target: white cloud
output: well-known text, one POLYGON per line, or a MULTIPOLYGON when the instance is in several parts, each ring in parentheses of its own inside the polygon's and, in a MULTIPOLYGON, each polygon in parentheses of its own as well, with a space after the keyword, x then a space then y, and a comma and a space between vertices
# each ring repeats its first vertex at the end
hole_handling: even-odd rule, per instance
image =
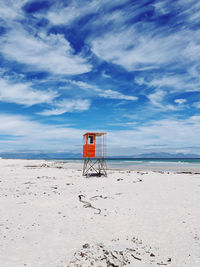
POLYGON ((194 153, 200 154, 199 148, 200 124, 200 116, 192 116, 187 119, 183 120, 178 119, 174 118, 168 119, 159 119, 150 121, 141 126, 135 127, 131 130, 119 131, 115 131, 109 132, 107 137, 107 141, 109 145, 108 150, 111 155, 117 154, 124 155, 122 154, 134 155, 146 151, 151 145, 151 152, 175 152, 176 149, 184 149, 190 146, 188 153, 194 153))
POLYGON ((102 75, 104 78, 113 78, 109 75, 104 71, 103 70, 102 75))
POLYGON ((87 6, 86 4, 82 5, 78 1, 74 1, 66 7, 61 6, 59 7, 56 6, 51 9, 48 13, 47 15, 47 19, 50 20, 51 23, 57 25, 61 24, 65 24, 65 25, 69 24, 74 20, 78 18, 80 19, 82 17, 88 14, 94 10, 95 10, 95 1, 88 2, 87 6))
POLYGON ((194 24, 199 23, 200 9, 200 5, 199 1, 193 0, 188 1, 186 0, 178 0, 176 4, 176 8, 180 10, 180 12, 179 16, 184 16, 185 21, 189 23, 194 24))
POLYGON ((163 2, 159 1, 155 1, 157 2, 153 3, 153 5, 155 9, 155 11, 161 14, 161 15, 166 14, 170 11, 169 7, 167 6, 165 2, 161 1, 163 2))
POLYGON ((182 99, 175 99, 174 102, 180 105, 181 105, 187 102, 187 100, 185 99, 180 98, 182 99))
MULTIPOLYGON (((171 119, 164 119, 148 122, 141 126, 137 126, 133 121, 133 129, 119 131, 109 131, 107 137, 108 155, 133 155, 149 151, 160 152, 175 152, 178 150, 187 150, 187 153, 198 153, 200 130, 200 116, 192 116, 185 120, 171 119)), ((53 125, 40 123, 23 116, 19 116, 0 114, 0 131, 2 135, 8 136, 6 140, 2 140, 1 145, 1 150, 19 150, 26 149, 43 150, 48 149, 56 151, 61 150, 82 153, 82 135, 89 130, 85 129, 79 130, 78 129, 66 127, 66 125, 53 125)))
POLYGON ((182 80, 181 81, 182 77, 178 77, 177 75, 172 75, 170 76, 166 76, 151 80, 150 82, 146 83, 147 84, 150 86, 157 87, 170 87, 172 88, 177 87, 175 88, 180 88, 180 85, 182 90, 183 81, 182 80))
MULTIPOLYGON (((199 30, 192 30, 188 27, 177 27, 176 33, 165 25, 159 27, 156 23, 152 22, 138 21, 129 25, 125 18, 117 27, 108 28, 103 34, 96 36, 94 33, 94 36, 89 38, 88 42, 91 46, 93 53, 104 60, 121 66, 129 71, 159 69, 157 68, 167 67, 172 69, 184 66, 187 70, 191 65, 195 64, 199 65, 200 44, 199 46, 200 37, 199 30)), ((189 8, 190 4, 182 4, 180 0, 177 6, 177 14, 176 19, 180 21, 180 25, 184 20, 183 13, 190 9, 190 13, 186 15, 188 19, 192 17, 192 9, 189 8)), ((124 10, 124 17, 131 18, 130 12, 133 18, 139 9, 140 14, 145 11, 145 7, 133 5, 135 11, 124 10)), ((159 2, 154 5, 163 13, 172 11, 172 6, 159 2)), ((121 22, 121 15, 118 10, 115 12, 121 22)), ((200 9, 194 13, 197 18, 200 13, 200 9)), ((113 17, 113 13, 111 14, 107 14, 108 18, 113 17)))
POLYGON ((117 91, 113 90, 108 90, 100 89, 98 86, 89 84, 81 81, 67 80, 65 81, 67 82, 77 86, 82 89, 87 91, 89 90, 95 92, 95 94, 101 97, 109 99, 115 99, 126 100, 130 100, 134 101, 138 99, 138 97, 134 96, 126 95, 117 91))
POLYGON ((90 106, 90 102, 87 100, 77 99, 79 100, 72 100, 74 99, 69 100, 63 99, 62 101, 58 102, 58 101, 53 104, 54 107, 52 109, 48 109, 43 111, 39 113, 38 114, 46 116, 56 115, 60 115, 65 113, 68 112, 73 112, 84 111, 88 110, 90 106))
POLYGON ((154 77, 151 79, 145 80, 144 77, 139 77, 135 79, 135 82, 139 85, 145 85, 148 87, 154 87, 158 89, 161 88, 161 89, 172 93, 177 92, 186 92, 199 91, 200 84, 200 80, 198 76, 197 78, 197 73, 193 71, 193 74, 189 73, 187 73, 183 76, 179 75, 175 75, 161 74, 160 77, 154 77))
POLYGON ((126 100, 130 100, 134 101, 138 99, 138 97, 125 95, 116 91, 110 90, 104 90, 103 92, 98 95, 101 96, 105 98, 116 99, 126 100))
POLYGON ((139 32, 135 25, 127 29, 123 29, 116 32, 110 32, 103 35, 91 41, 92 51, 99 57, 107 61, 120 65, 129 71, 137 70, 154 69, 159 67, 176 61, 177 55, 182 56, 183 42, 184 41, 183 36, 172 34, 168 36, 164 36, 155 30, 152 32, 143 31, 139 32))
POLYGON ((0 120, 1 122, 0 127, 0 131, 2 135, 7 135, 5 146, 3 142, 0 149, 7 150, 13 150, 17 149, 19 150, 26 149, 30 150, 31 149, 37 150, 47 149, 51 149, 51 151, 62 149, 66 149, 68 151, 75 151, 80 152, 82 143, 82 136, 87 130, 80 130, 72 128, 66 127, 66 125, 53 125, 40 123, 30 119, 30 118, 23 116, 8 115, 4 114, 0 114, 0 120))
POLYGON ((200 102, 196 102, 192 105, 195 105, 193 106, 197 108, 200 109, 200 102))
POLYGON ((152 105, 158 109, 165 111, 168 110, 177 110, 177 107, 174 106, 170 104, 166 104, 164 101, 164 99, 167 93, 166 92, 161 90, 158 90, 153 93, 148 95, 147 96, 150 101, 152 105))
POLYGON ((65 80, 66 82, 77 86, 82 89, 86 90, 90 89, 94 91, 98 91, 99 89, 96 85, 92 85, 85 82, 72 80, 65 80))
POLYGON ((7 0, 5 1, 1 1, 0 6, 0 17, 3 21, 4 19, 4 23, 10 25, 13 21, 14 20, 23 18, 23 11, 21 10, 22 6, 26 3, 27 0, 22 0, 18 1, 14 0, 7 0))
MULTIPOLYGON (((151 148, 151 151, 156 151, 175 152, 175 150, 188 149, 188 153, 198 152, 200 131, 200 116, 193 116, 184 120, 176 119, 163 119, 151 121, 140 126, 136 125, 133 121, 132 129, 120 131, 109 131, 107 137, 108 151, 109 155, 125 155, 123 154, 133 155, 144 151, 151 148)), ((82 152, 82 135, 89 130, 85 129, 79 130, 74 128, 70 128, 65 125, 53 125, 40 123, 23 116, 19 116, 0 114, 0 130, 1 134, 7 136, 5 146, 6 148, 11 150, 18 149, 22 150, 23 149, 50 149, 56 151, 61 149, 65 149, 69 151, 82 152)), ((0 149, 4 149, 4 143, 0 149)))
POLYGON ((120 127, 129 126, 134 126, 138 124, 135 122, 119 122, 117 123, 109 123, 109 126, 122 126, 120 127))
POLYGON ((32 84, 30 83, 12 83, 7 80, 3 79, 0 78, 0 101, 3 102, 7 102, 21 104, 28 106, 30 106, 36 104, 46 103, 50 103, 52 102, 54 98, 58 97, 58 93, 54 91, 46 90, 47 91, 41 90, 36 90, 32 88, 32 84))
POLYGON ((107 0, 92 0, 84 2, 79 0, 74 0, 70 2, 69 2, 67 6, 63 6, 63 4, 57 4, 52 6, 52 7, 47 14, 47 18, 52 24, 56 25, 65 24, 63 25, 68 25, 72 23, 77 19, 81 19, 83 17, 88 15, 89 14, 98 14, 103 8, 105 12, 108 9, 123 3, 127 2, 127 0, 117 0, 113 1, 107 0))
POLYGON ((9 31, 1 38, 0 43, 0 52, 7 58, 31 66, 31 69, 44 70, 56 74, 71 74, 71 75, 84 73, 90 71, 92 67, 84 58, 79 55, 74 55, 73 52, 74 52, 69 43, 62 34, 53 34, 47 35, 41 32, 40 35, 32 35, 24 30, 18 23, 15 29, 9 31))
POLYGON ((153 93, 148 95, 148 97, 152 104, 161 108, 163 107, 162 103, 163 99, 166 94, 164 91, 157 91, 153 93))

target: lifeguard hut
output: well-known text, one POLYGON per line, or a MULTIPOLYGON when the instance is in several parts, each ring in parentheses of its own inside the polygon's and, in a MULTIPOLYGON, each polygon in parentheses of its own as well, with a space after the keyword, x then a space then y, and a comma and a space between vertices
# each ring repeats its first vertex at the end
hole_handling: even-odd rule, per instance
POLYGON ((106 169, 107 169, 105 160, 106 148, 106 141, 105 139, 106 133, 102 133, 88 132, 83 135, 83 156, 84 160, 83 171, 83 175, 86 176, 94 174, 100 176, 102 175, 107 176, 107 174, 106 169))

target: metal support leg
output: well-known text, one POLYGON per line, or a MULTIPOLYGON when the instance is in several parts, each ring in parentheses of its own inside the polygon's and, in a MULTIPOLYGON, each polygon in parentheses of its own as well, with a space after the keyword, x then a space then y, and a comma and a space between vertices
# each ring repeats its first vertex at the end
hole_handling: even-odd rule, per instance
POLYGON ((86 158, 84 159, 83 170, 83 176, 93 175, 97 175, 99 176, 103 175, 107 177, 107 168, 106 163, 104 159, 105 158, 99 158, 95 159, 94 157, 93 161, 91 158, 86 158))

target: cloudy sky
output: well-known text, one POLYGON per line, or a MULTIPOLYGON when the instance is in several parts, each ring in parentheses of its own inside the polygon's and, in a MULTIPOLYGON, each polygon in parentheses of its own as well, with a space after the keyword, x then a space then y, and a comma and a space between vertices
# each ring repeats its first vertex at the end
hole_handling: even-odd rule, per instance
POLYGON ((200 2, 196 0, 158 1, 137 0, 133 1, 125 0, 47 0, 43 1, 13 0, 1 0, 0 5, 0 151, 21 151, 28 150, 81 152, 82 134, 88 131, 107 131, 108 155, 134 155, 148 152, 193 153, 200 154, 200 2))

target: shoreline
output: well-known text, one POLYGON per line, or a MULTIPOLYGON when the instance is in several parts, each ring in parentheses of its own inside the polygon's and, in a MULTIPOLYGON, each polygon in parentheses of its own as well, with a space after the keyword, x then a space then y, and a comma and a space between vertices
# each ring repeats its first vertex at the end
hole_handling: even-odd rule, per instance
MULTIPOLYGON (((108 170, 114 170, 118 171, 122 170, 139 171, 165 172, 184 173, 194 173, 199 174, 200 172, 200 163, 196 163, 174 162, 161 162, 157 163, 157 158, 155 162, 146 162, 138 164, 133 161, 132 163, 127 164, 126 160, 121 161, 119 160, 114 161, 110 160, 106 161, 108 170)), ((45 159, 2 159, 4 158, 0 159, 0 160, 25 161, 31 161, 35 162, 40 161, 50 162, 50 163, 54 162, 67 165, 66 166, 66 167, 78 169, 82 169, 83 165, 83 159, 75 159, 57 160, 51 159, 53 160, 45 159)))
MULTIPOLYGON (((108 171, 109 170, 114 170, 121 171, 119 170, 142 171, 146 171, 161 172, 159 171, 168 172, 172 172, 177 173, 175 172, 180 172, 187 173, 185 172, 192 173, 200 173, 200 164, 191 164, 193 163, 187 164, 169 164, 169 163, 157 165, 153 164, 130 164, 128 166, 125 162, 123 166, 123 161, 120 165, 118 162, 112 163, 108 161, 106 161, 108 171)), ((62 161, 62 163, 67 164, 68 164, 69 167, 82 169, 83 164, 83 160, 80 162, 76 162, 72 160, 68 160, 67 162, 66 161, 62 161)), ((59 161, 54 161, 57 162, 61 162, 59 161)))

